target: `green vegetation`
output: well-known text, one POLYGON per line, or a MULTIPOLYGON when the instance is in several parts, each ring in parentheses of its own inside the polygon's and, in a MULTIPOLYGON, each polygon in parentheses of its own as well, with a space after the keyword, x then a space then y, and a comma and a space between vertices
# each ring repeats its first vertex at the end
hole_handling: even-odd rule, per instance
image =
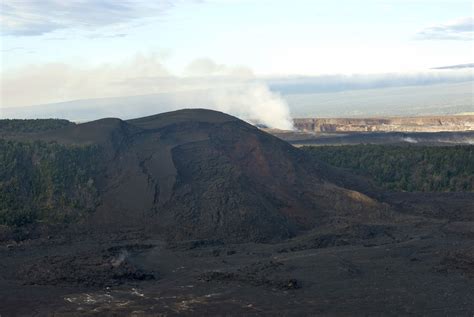
POLYGON ((474 191, 474 146, 449 146, 444 147, 380 145, 353 145, 351 146, 337 146, 303 147, 304 151, 310 153, 315 157, 331 165, 348 169, 358 174, 368 176, 375 180, 381 186, 389 190, 400 191, 442 192, 447 191, 474 191))
POLYGON ((29 120, 15 119, 5 119, 0 121, 0 132, 22 132, 26 133, 43 131, 52 130, 64 127, 70 125, 75 124, 67 120, 59 119, 33 119, 29 120))
POLYGON ((64 146, 56 143, 32 142, 28 143, 0 140, 0 224, 13 225, 19 226, 28 223, 40 221, 52 223, 67 222, 81 217, 85 212, 94 209, 98 196, 94 180, 94 176, 97 172, 100 149, 95 146, 64 146))

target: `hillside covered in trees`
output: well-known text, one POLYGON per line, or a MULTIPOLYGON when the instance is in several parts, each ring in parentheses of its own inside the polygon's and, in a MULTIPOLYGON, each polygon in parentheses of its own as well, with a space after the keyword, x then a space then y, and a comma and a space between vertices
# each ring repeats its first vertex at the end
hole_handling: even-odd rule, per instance
POLYGON ((325 146, 303 147, 302 149, 316 158, 334 166, 344 168, 361 175, 367 176, 375 180, 380 186, 392 191, 408 191, 435 192, 474 191, 474 146, 447 146, 443 147, 433 146, 380 145, 349 145, 345 146, 325 146))
POLYGON ((23 142, 9 141, 0 139, 0 224, 13 225, 21 225, 37 221, 53 223, 58 222, 66 222, 75 219, 95 207, 97 196, 94 179, 98 164, 96 162, 99 149, 94 146, 65 146, 54 143, 38 142, 23 142))

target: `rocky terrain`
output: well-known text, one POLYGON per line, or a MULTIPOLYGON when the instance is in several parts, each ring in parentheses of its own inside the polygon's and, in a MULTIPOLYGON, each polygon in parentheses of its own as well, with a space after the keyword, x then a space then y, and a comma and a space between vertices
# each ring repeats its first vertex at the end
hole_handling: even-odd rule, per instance
POLYGON ((474 115, 460 115, 458 116, 431 116, 409 117, 366 118, 300 118, 294 119, 294 124, 296 129, 305 132, 443 132, 466 131, 474 131, 474 115))
POLYGON ((395 214, 393 218, 362 223, 334 219, 332 224, 313 229, 296 237, 276 243, 255 243, 233 244, 217 239, 166 242, 149 233, 135 230, 118 230, 107 232, 83 227, 51 228, 23 228, 8 232, 0 245, 1 266, 0 275, 0 313, 5 316, 96 316, 111 315, 124 316, 275 315, 363 315, 370 316, 391 315, 470 316, 474 311, 474 257, 472 243, 474 236, 474 196, 470 194, 400 194, 385 195, 384 200, 393 206, 395 214))
MULTIPOLYGON (((472 247, 474 236, 474 197, 472 193, 387 193, 375 186, 371 180, 328 165, 284 141, 226 114, 205 110, 184 110, 128 121, 105 119, 78 125, 62 124, 50 129, 25 130, 1 134, 6 149, 22 153, 23 160, 1 170, 0 193, 9 193, 12 184, 35 182, 20 170, 23 165, 36 174, 49 176, 46 185, 20 194, 42 205, 36 220, 14 225, 6 223, 0 226, 0 316, 73 316, 274 315, 440 315, 471 316, 474 311, 474 255, 472 247), (66 154, 93 146, 94 150, 85 154, 93 168, 86 169, 66 154), (57 214, 79 212, 81 217, 43 217, 52 210, 44 207, 52 207, 57 214), (73 179, 74 188, 62 180, 61 173, 82 173, 73 179), (93 193, 94 200, 86 195, 89 210, 82 212, 79 206, 84 193, 93 193)), ((0 204, 0 211, 19 207, 12 195, 0 204)))

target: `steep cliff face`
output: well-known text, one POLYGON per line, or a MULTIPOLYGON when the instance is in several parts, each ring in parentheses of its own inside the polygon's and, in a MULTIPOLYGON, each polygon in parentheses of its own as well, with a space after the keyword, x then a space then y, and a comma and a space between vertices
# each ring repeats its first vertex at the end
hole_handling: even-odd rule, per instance
POLYGON ((403 117, 381 118, 300 118, 294 119, 294 124, 297 129, 302 131, 321 132, 414 132, 435 132, 458 131, 474 131, 474 115, 465 115, 461 116, 441 116, 419 117, 403 117))

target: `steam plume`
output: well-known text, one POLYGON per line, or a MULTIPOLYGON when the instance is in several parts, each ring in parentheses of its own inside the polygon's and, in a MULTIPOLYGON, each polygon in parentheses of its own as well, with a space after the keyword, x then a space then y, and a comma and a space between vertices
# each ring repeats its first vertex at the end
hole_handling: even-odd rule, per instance
POLYGON ((269 127, 287 130, 293 129, 293 125, 288 105, 278 94, 271 92, 265 84, 261 83, 251 83, 225 89, 217 89, 210 94, 210 107, 216 110, 228 113, 253 123, 262 124, 269 127))
POLYGON ((147 56, 137 55, 134 59, 118 64, 101 65, 86 69, 81 69, 64 64, 45 64, 6 72, 2 77, 1 116, 22 118, 29 117, 56 117, 74 120, 93 120, 106 116, 127 119, 183 108, 201 107, 222 111, 251 122, 260 123, 273 128, 292 129, 292 122, 288 106, 279 95, 270 91, 265 83, 256 79, 251 70, 244 67, 231 67, 217 64, 207 59, 201 59, 194 62, 188 67, 186 76, 177 76, 170 73, 161 63, 156 55, 147 56), (124 104, 115 97, 127 97, 129 104, 124 104), (145 96, 145 98, 131 99, 127 96, 145 96), (104 99, 86 100, 93 98, 115 98, 108 101, 104 99), (20 106, 43 105, 25 108, 20 106), (66 102, 71 100, 80 100, 75 102, 66 102), (57 103, 55 106, 45 104, 57 103))

